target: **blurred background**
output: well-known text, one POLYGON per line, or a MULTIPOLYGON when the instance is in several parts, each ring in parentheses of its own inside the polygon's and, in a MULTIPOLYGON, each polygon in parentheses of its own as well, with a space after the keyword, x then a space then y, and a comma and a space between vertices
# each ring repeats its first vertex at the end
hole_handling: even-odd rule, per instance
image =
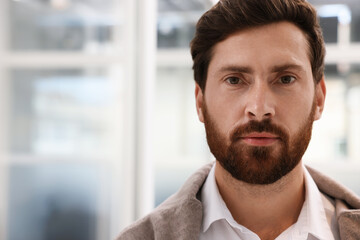
MULTIPOLYGON (((213 160, 206 143, 204 130, 196 115, 189 43, 193 36, 197 19, 217 1, 210 0, 1 0, 0 5, 0 230, 0 240, 95 240, 112 239, 127 225, 148 212, 177 190, 189 175, 205 163, 213 160)), ((327 98, 323 118, 314 124, 313 138, 304 159, 306 163, 328 174, 360 195, 360 6, 357 0, 308 0, 317 7, 327 46, 326 66, 327 98)))

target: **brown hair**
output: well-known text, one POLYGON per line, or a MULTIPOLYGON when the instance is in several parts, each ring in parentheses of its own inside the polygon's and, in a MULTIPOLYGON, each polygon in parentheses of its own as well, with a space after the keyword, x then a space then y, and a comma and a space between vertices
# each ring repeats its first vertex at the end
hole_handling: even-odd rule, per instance
POLYGON ((305 34, 307 38, 309 46, 309 56, 311 63, 313 77, 316 84, 323 78, 324 66, 325 46, 320 26, 316 14, 316 10, 305 0, 221 0, 203 15, 197 23, 195 36, 190 45, 193 62, 194 77, 196 82, 204 92, 206 82, 208 67, 212 57, 212 50, 217 43, 225 39, 230 35, 243 29, 259 26, 282 21, 287 21, 292 23, 299 27, 305 34))

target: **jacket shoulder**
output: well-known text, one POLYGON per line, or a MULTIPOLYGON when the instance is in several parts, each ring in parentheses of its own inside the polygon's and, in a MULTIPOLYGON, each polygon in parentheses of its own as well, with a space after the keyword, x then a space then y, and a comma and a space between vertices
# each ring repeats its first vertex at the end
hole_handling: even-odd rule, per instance
POLYGON ((310 174, 311 175, 320 191, 333 198, 334 199, 342 200, 343 201, 352 209, 360 209, 360 197, 351 190, 331 178, 312 168, 308 166, 306 166, 310 174))
POLYGON ((203 184, 212 166, 212 162, 200 169, 189 178, 177 193, 176 193, 167 199, 152 212, 148 215, 132 224, 121 232, 117 240, 157 239, 161 240, 176 239, 197 239, 200 231, 202 216, 202 205, 201 200, 197 199, 197 195, 203 184))
POLYGON ((149 239, 154 239, 154 229, 150 216, 141 219, 137 221, 123 230, 116 239, 117 240, 132 240, 149 239))

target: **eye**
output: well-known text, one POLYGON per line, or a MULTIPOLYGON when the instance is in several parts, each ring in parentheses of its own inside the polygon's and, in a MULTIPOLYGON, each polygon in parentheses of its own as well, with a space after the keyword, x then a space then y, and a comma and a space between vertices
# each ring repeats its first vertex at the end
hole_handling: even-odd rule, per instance
POLYGON ((232 85, 235 85, 241 83, 241 82, 240 78, 236 77, 228 77, 227 79, 226 77, 226 82, 232 85))
POLYGON ((281 77, 280 77, 279 81, 281 82, 279 83, 285 84, 289 84, 295 81, 296 79, 295 77, 291 76, 283 76, 281 77))

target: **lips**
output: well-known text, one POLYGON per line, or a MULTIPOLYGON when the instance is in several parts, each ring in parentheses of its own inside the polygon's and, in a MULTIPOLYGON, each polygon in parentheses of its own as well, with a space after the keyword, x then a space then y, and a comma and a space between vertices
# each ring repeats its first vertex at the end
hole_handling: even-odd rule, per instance
POLYGON ((267 146, 271 145, 280 140, 280 138, 276 135, 266 132, 252 132, 254 133, 247 134, 241 137, 241 140, 250 145, 257 146, 267 146))

